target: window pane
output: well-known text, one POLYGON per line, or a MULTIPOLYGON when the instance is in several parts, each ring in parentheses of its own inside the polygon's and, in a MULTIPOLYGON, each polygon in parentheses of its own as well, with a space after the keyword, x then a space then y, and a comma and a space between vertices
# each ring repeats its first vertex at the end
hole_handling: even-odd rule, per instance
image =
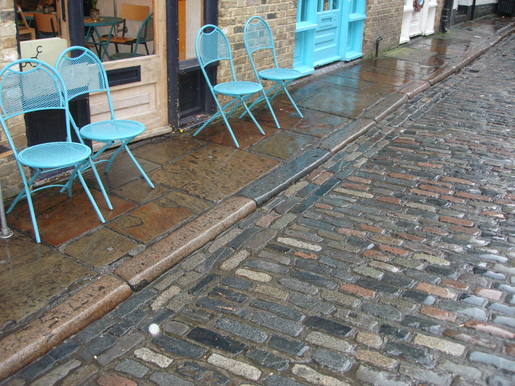
POLYGON ((114 60, 121 60, 138 56, 150 55, 154 53, 154 28, 153 11, 153 0, 100 0, 96 1, 88 0, 83 0, 85 19, 87 44, 92 49, 105 61, 114 60), (99 20, 97 24, 90 17, 90 9, 95 5, 99 12, 99 20), (110 36, 110 42, 106 45, 106 39, 110 36), (108 24, 111 19, 114 24, 108 24), (104 44, 98 44, 101 40, 104 44))
POLYGON ((304 22, 308 21, 308 4, 309 0, 301 0, 299 3, 299 10, 298 14, 300 15, 298 21, 300 22, 304 22))
POLYGON ((195 40, 197 32, 202 27, 203 13, 203 0, 178 0, 179 22, 178 20, 179 32, 179 60, 192 59, 196 57, 195 50, 195 40))

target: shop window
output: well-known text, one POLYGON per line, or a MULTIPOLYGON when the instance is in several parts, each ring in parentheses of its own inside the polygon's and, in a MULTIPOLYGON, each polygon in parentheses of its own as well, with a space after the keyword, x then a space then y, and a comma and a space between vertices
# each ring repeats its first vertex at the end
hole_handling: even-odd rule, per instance
POLYGON ((100 56, 102 61, 121 60, 138 56, 144 56, 156 53, 154 45, 153 0, 83 0, 84 22, 84 31, 78 28, 77 23, 71 23, 67 18, 73 19, 69 12, 77 12, 79 5, 63 0, 15 0, 16 4, 20 6, 24 16, 32 28, 36 29, 36 40, 41 40, 41 45, 45 47, 46 43, 43 39, 50 36, 39 33, 34 14, 37 13, 54 14, 58 22, 55 27, 55 36, 66 40, 70 46, 70 37, 82 33, 86 38, 86 45, 100 56))
POLYGON ((195 49, 195 40, 197 32, 201 27, 203 23, 202 22, 204 18, 203 13, 203 0, 178 0, 178 11, 179 17, 178 21, 179 33, 179 59, 180 61, 196 58, 195 49))

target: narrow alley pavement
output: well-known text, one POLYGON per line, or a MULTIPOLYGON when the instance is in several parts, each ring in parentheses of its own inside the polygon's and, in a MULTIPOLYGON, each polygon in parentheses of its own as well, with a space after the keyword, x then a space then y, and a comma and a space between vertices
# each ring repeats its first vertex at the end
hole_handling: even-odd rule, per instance
POLYGON ((1 385, 147 385, 226 385, 249 384, 284 385, 314 384, 439 385, 512 385, 515 373, 515 156, 514 119, 515 37, 511 35, 462 71, 426 90, 332 157, 307 176, 285 190, 103 317, 4 381, 1 385), (153 323, 160 327, 151 334, 148 327, 153 323))

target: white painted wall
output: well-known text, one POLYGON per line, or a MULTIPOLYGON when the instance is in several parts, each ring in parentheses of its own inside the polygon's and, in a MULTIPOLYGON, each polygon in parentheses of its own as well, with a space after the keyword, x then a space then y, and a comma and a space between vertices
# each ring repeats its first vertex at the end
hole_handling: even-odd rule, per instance
MULTIPOLYGON (((457 8, 457 5, 466 6, 472 6, 473 4, 473 0, 457 0, 459 1, 455 2, 455 8, 457 8)), ((495 0, 476 0, 476 6, 488 4, 495 4, 499 1, 495 0)))

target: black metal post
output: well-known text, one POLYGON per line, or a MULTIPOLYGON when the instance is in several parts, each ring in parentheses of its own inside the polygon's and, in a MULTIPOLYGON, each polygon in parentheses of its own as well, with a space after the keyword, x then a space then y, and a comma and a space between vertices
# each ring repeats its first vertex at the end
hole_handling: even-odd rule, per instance
POLYGON ((68 6, 68 18, 69 26, 70 42, 71 46, 85 46, 86 42, 85 40, 84 25, 84 19, 83 2, 74 0, 68 0, 67 4, 68 6))
POLYGON ((470 20, 474 20, 475 14, 476 0, 473 0, 471 13, 470 18, 470 20))
POLYGON ((450 24, 452 15, 453 4, 453 0, 445 0, 444 5, 442 11, 441 20, 440 31, 444 33, 448 32, 450 28, 450 24))

